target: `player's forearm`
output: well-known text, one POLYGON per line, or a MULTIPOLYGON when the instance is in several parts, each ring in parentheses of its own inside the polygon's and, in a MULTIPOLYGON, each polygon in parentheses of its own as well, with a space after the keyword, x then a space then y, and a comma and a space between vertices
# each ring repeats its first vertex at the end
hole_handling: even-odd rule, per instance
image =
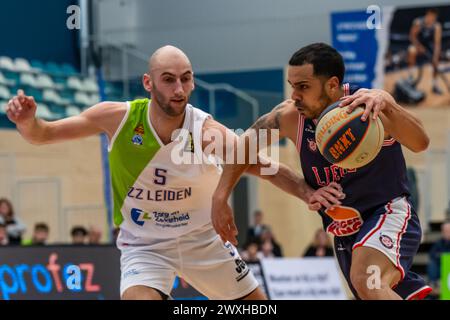
POLYGON ((249 164, 225 164, 223 170, 222 174, 213 196, 214 199, 226 201, 230 196, 232 191, 242 175, 251 165, 249 164))
POLYGON ((394 138, 414 152, 420 152, 426 149, 429 144, 429 138, 420 120, 396 103, 383 110, 383 114, 385 118, 383 122, 386 131, 394 138))
POLYGON ((17 129, 25 140, 30 143, 35 145, 39 145, 47 143, 47 122, 41 119, 34 118, 22 123, 17 124, 17 129))
POLYGON ((310 196, 314 193, 314 189, 310 187, 302 177, 284 164, 279 164, 279 168, 277 173, 273 175, 270 175, 263 177, 282 190, 302 200, 307 203, 310 196))

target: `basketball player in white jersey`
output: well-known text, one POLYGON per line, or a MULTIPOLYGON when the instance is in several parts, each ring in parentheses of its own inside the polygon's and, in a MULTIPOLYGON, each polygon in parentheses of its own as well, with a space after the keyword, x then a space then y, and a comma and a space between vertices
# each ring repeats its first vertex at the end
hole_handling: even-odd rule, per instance
MULTIPOLYGON (((205 135, 211 130, 222 132, 223 154, 227 153, 226 136, 232 135, 231 150, 237 137, 206 113, 187 103, 194 86, 193 73, 189 58, 180 50, 169 45, 157 50, 149 60, 149 72, 143 75, 143 87, 152 95, 152 99, 142 99, 129 102, 102 102, 73 117, 51 122, 35 118, 36 106, 33 97, 28 97, 20 90, 17 96, 10 100, 6 108, 9 119, 15 123, 22 136, 32 144, 46 144, 104 133, 109 137, 109 153, 114 199, 114 223, 121 228, 117 243, 121 253, 121 299, 164 299, 169 296, 175 276, 179 275, 200 292, 211 299, 266 299, 253 275, 240 257, 235 247, 229 243, 223 243, 212 227, 211 220, 212 196, 222 172, 213 156, 217 155, 217 149, 208 154, 206 150, 211 141, 205 135), (176 158, 180 153, 198 161, 191 163, 180 163, 176 158)), ((315 192, 291 170, 281 164, 277 174, 264 177, 282 189, 317 207, 341 203, 338 199, 343 196, 339 185, 335 184, 315 192)), ((248 172, 259 175, 261 165, 250 166, 248 172)))

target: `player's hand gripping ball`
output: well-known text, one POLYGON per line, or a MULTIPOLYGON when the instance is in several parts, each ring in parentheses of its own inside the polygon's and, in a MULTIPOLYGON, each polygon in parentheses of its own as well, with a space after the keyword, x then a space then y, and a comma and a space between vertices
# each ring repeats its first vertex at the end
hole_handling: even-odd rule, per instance
POLYGON ((363 105, 354 109, 351 113, 347 112, 346 108, 339 108, 339 100, 325 109, 320 116, 316 129, 315 137, 317 145, 321 154, 331 163, 335 164, 342 168, 350 169, 364 166, 371 162, 378 154, 381 149, 384 139, 384 128, 379 116, 374 119, 370 117, 365 121, 360 120, 365 110, 363 105))

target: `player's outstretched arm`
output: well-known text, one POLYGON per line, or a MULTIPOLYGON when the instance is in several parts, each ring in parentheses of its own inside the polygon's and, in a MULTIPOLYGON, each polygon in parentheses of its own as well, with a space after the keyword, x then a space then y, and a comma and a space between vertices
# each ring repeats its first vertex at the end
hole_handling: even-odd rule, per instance
POLYGON ((83 112, 79 115, 55 121, 46 121, 36 117, 37 106, 33 97, 24 95, 23 90, 19 90, 17 95, 10 100, 6 106, 6 112, 9 120, 16 124, 16 126, 21 135, 30 143, 38 145, 47 144, 68 140, 85 137, 105 132, 110 136, 113 133, 125 111, 123 107, 122 103, 104 102, 97 104, 83 112))
POLYGON ((285 112, 285 102, 283 102, 267 114, 258 119, 252 127, 248 129, 238 140, 234 135, 231 144, 225 144, 224 149, 224 155, 234 154, 233 159, 241 160, 228 161, 224 160, 223 173, 213 196, 212 211, 212 222, 216 231, 221 237, 224 242, 229 241, 237 246, 237 229, 235 225, 232 211, 227 202, 230 194, 244 172, 248 170, 251 165, 251 158, 256 157, 259 150, 259 138, 258 131, 263 128, 267 130, 268 144, 275 142, 270 139, 272 130, 277 130, 278 135, 274 135, 279 139, 285 136, 285 132, 281 130, 285 112), (255 154, 250 154, 250 145, 256 146, 256 150, 251 151, 255 154), (239 158, 239 152, 245 156, 239 158))
POLYGON ((271 162, 270 167, 278 167, 276 174, 270 175, 265 175, 261 174, 261 169, 267 166, 260 163, 250 166, 247 172, 260 177, 270 182, 274 185, 287 193, 292 195, 304 201, 308 205, 308 209, 312 211, 317 211, 323 208, 328 208, 335 205, 341 205, 340 199, 344 199, 345 195, 341 186, 334 182, 325 187, 315 190, 307 184, 304 178, 284 164, 276 162, 270 159, 265 159, 263 163, 271 162))
POLYGON ((415 116, 397 103, 393 97, 386 91, 378 89, 360 89, 353 95, 342 97, 340 107, 347 107, 348 112, 352 112, 356 108, 362 104, 365 104, 365 111, 361 118, 364 122, 370 115, 375 119, 379 116, 383 123, 385 131, 385 137, 391 137, 414 152, 420 152, 425 150, 429 144, 429 138, 420 120, 415 116))
POLYGON ((205 123, 204 130, 213 128, 223 134, 220 136, 227 136, 227 142, 223 142, 222 157, 224 164, 224 169, 213 198, 212 213, 213 226, 224 242, 229 241, 236 245, 237 229, 234 222, 233 212, 227 201, 234 187, 244 172, 257 175, 269 181, 282 190, 301 199, 307 203, 310 210, 318 210, 322 207, 327 208, 331 206, 340 204, 339 200, 345 196, 340 185, 334 183, 315 191, 296 173, 288 167, 258 154, 259 150, 259 130, 267 129, 268 144, 275 142, 269 138, 279 139, 285 137, 296 139, 298 114, 291 100, 287 100, 262 117, 243 135, 239 138, 233 133, 218 122, 211 120, 205 123), (246 155, 239 163, 238 153, 246 155), (251 156, 250 152, 254 153, 254 162, 250 161, 251 156), (277 130, 277 134, 272 137, 271 130, 277 130), (250 145, 254 146, 257 150, 251 150, 250 145), (229 154, 233 155, 230 162, 229 154), (273 171, 274 167, 278 170, 273 171))

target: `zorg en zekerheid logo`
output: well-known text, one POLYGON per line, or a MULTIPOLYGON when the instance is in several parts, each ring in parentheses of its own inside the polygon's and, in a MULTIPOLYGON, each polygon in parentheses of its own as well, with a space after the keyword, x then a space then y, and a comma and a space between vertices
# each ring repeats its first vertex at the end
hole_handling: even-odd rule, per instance
POLYGON ((151 213, 145 211, 137 208, 131 208, 131 218, 133 222, 140 226, 144 226, 147 221, 152 221, 156 226, 163 227, 169 227, 173 228, 187 225, 188 221, 190 220, 190 216, 188 212, 182 212, 178 211, 170 212, 160 212, 154 211, 151 213))

